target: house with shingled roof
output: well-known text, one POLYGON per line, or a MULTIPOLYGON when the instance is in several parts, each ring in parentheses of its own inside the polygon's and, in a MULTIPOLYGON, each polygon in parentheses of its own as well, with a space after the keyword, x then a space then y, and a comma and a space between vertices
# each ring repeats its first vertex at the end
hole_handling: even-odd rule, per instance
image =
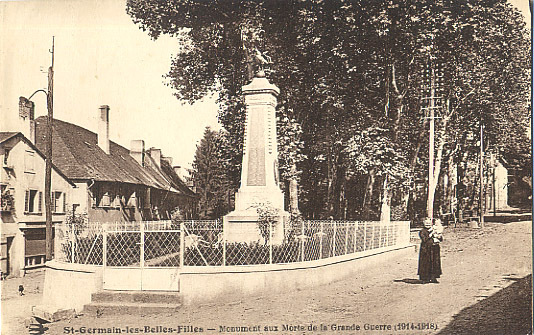
MULTIPOLYGON (((1 236, 0 243, 0 269, 2 276, 23 276, 27 270, 45 265, 45 254, 46 218, 44 205, 45 155, 25 136, 20 132, 0 132, 0 159, 2 166, 0 173, 0 223, 1 236)), ((68 205, 76 185, 66 177, 57 167, 53 164, 51 177, 52 185, 51 191, 52 223, 57 224, 64 221, 68 210, 68 205)))
MULTIPOLYGON (((109 140, 109 107, 104 105, 98 109, 98 132, 96 133, 74 124, 55 119, 52 123, 52 140, 53 148, 52 161, 76 186, 72 196, 71 206, 77 209, 77 213, 87 213, 90 222, 140 221, 169 219, 172 212, 178 209, 183 218, 191 218, 196 214, 197 196, 174 172, 171 159, 162 156, 160 149, 151 148, 145 151, 144 140, 133 140, 129 149, 109 140)), ((42 150, 45 149, 47 120, 45 116, 35 119, 35 132, 36 146, 42 150)))

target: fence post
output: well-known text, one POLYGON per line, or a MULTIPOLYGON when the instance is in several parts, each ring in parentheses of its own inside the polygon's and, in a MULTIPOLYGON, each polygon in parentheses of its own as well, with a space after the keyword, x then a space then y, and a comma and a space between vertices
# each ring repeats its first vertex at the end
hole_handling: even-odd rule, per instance
POLYGON ((379 236, 380 237, 379 242, 379 248, 383 247, 383 245, 382 241, 384 240, 383 235, 383 230, 384 226, 382 222, 380 225, 379 236))
POLYGON ((144 258, 145 249, 144 251, 145 233, 145 223, 146 222, 142 221, 140 223, 140 267, 143 268, 144 268, 144 263, 145 257, 144 258))
POLYGON ((184 245, 185 241, 185 238, 184 233, 185 235, 184 226, 184 221, 181 221, 180 224, 180 258, 179 263, 180 261, 180 267, 183 267, 184 265, 184 257, 185 249, 184 245))
POLYGON ((355 221, 354 226, 353 224, 354 228, 354 233, 353 248, 353 252, 356 252, 356 247, 357 235, 358 225, 358 221, 355 221))
POLYGON ((304 243, 305 235, 304 224, 304 220, 301 220, 301 254, 301 262, 304 261, 304 249, 305 245, 304 243))
MULTIPOLYGON (((312 234, 312 228, 309 226, 311 225, 310 221, 307 221, 307 224, 308 234, 310 234, 309 239, 310 237, 310 250, 311 248, 311 242, 313 237, 312 234)), ((310 260, 313 260, 311 253, 309 253, 310 260)))
POLYGON ((336 242, 336 238, 337 224, 335 220, 333 223, 333 225, 334 229, 332 243, 332 256, 336 256, 335 249, 336 242))
POLYGON ((410 236, 411 232, 410 231, 410 221, 406 221, 405 223, 404 221, 404 227, 403 232, 404 238, 403 238, 405 245, 409 245, 410 243, 410 236))
POLYGON ((273 244, 272 240, 273 236, 272 231, 272 221, 270 221, 269 224, 269 240, 270 244, 269 249, 269 264, 272 264, 273 259, 272 255, 273 251, 273 244))
MULTIPOLYGON (((376 233, 376 225, 373 221, 373 223, 371 223, 371 225, 373 228, 373 235, 371 235, 371 249, 377 248, 376 247, 375 237, 376 233)), ((379 241, 378 241, 379 243, 381 242, 379 241)))
POLYGON ((102 226, 103 228, 103 255, 102 257, 103 267, 106 267, 107 261, 107 242, 108 226, 105 222, 102 226))
POLYGON ((324 235, 323 228, 323 223, 321 220, 320 227, 320 235, 319 233, 320 239, 320 259, 324 258, 322 257, 323 249, 323 233, 324 235))
POLYGON ((347 222, 344 223, 345 229, 345 255, 348 254, 348 226, 347 222))
POLYGON ((73 221, 71 227, 71 263, 75 264, 75 254, 76 250, 75 241, 75 228, 74 230, 75 225, 73 221))
POLYGON ((363 251, 367 250, 366 245, 367 247, 367 222, 364 222, 364 234, 363 241, 364 239, 363 251))
POLYGON ((226 234, 225 232, 226 220, 227 219, 223 218, 223 229, 222 233, 223 247, 223 254, 222 265, 225 266, 226 266, 226 234))
POLYGON ((389 247, 389 230, 391 227, 391 220, 386 227, 386 247, 389 247))

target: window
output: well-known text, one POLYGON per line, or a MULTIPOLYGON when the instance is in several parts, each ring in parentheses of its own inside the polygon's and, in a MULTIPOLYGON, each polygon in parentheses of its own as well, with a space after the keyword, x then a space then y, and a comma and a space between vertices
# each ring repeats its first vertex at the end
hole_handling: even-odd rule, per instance
POLYGON ((52 193, 52 202, 51 200, 52 206, 52 212, 55 213, 65 213, 66 211, 66 195, 64 192, 56 191, 52 193))
POLYGON ((8 188, 7 185, 0 185, 1 202, 0 203, 0 211, 5 212, 10 212, 14 211, 15 207, 14 206, 14 201, 15 197, 14 196, 15 190, 12 188, 8 188))
POLYGON ((119 208, 121 207, 121 196, 118 194, 116 194, 113 200, 113 202, 112 207, 119 208))
POLYGON ((25 153, 24 161, 25 165, 25 170, 23 170, 27 173, 35 173, 35 152, 27 150, 25 153))
MULTIPOLYGON (((45 261, 46 240, 45 238, 46 234, 45 229, 39 228, 34 229, 30 229, 26 230, 25 235, 25 268, 30 268, 44 265, 45 261)), ((52 231, 52 243, 54 243, 54 234, 52 231)), ((54 250, 54 247, 51 248, 54 250)))
POLYGON ((101 207, 110 207, 111 203, 111 197, 109 192, 105 192, 105 193, 102 197, 100 204, 101 207))
POLYGON ((120 193, 121 189, 109 184, 99 184, 92 188, 91 187, 92 195, 92 204, 93 208, 110 208, 121 209, 121 204, 125 201, 123 197, 120 193))
POLYGON ((129 198, 126 204, 126 207, 131 208, 137 207, 136 206, 136 201, 137 203, 136 194, 134 191, 129 198))
POLYGON ((35 190, 27 190, 25 196, 25 213, 30 213, 41 214, 42 212, 42 200, 43 202, 42 192, 35 190))

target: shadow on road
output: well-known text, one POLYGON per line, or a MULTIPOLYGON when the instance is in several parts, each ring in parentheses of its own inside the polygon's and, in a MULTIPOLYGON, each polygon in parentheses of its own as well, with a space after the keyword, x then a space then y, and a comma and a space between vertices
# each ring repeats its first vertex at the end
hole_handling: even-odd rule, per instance
POLYGON ((400 279, 392 280, 395 282, 403 282, 409 284, 424 284, 426 283, 421 280, 417 279, 406 278, 401 280, 400 279))
POLYGON ((505 277, 516 282, 489 297, 471 306, 465 308, 459 313, 453 317, 453 321, 438 333, 442 335, 450 334, 532 334, 532 274, 522 278, 505 277))

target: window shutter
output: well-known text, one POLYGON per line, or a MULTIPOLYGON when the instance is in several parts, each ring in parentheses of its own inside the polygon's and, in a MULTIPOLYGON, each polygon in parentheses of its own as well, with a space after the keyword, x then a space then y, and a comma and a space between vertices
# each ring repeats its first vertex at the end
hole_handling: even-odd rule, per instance
POLYGON ((43 192, 39 191, 38 209, 38 212, 41 213, 42 211, 42 193, 43 192))
POLYGON ((56 192, 52 191, 51 194, 51 201, 52 213, 56 213, 57 212, 56 199, 56 192))
POLYGON ((66 193, 63 193, 63 213, 66 213, 67 204, 66 193))
POLYGON ((29 203, 30 191, 28 190, 26 190, 25 195, 25 210, 24 210, 26 213, 29 212, 29 203))
POLYGON ((15 193, 15 189, 10 187, 9 192, 12 197, 11 209, 13 213, 15 210, 15 200, 16 198, 15 193))

